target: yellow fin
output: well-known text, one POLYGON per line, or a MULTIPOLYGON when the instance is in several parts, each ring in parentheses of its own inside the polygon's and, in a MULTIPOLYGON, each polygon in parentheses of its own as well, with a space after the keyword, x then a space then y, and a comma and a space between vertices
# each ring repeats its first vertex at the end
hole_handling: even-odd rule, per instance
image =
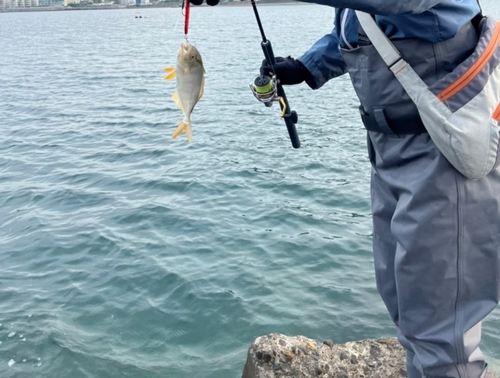
POLYGON ((164 80, 171 80, 175 78, 176 76, 176 69, 173 67, 168 67, 164 68, 164 71, 168 73, 167 74, 164 78, 164 80))
POLYGON ((189 143, 192 143, 192 132, 191 123, 188 119, 183 119, 172 135, 172 139, 176 139, 182 132, 185 132, 189 143))
POLYGON ((205 80, 206 79, 202 78, 202 82, 201 84, 200 91, 197 101, 200 100, 204 93, 204 90, 205 80))
POLYGON ((176 93, 175 91, 172 97, 172 100, 178 105, 180 109, 184 112, 184 109, 176 91, 176 93))
POLYGON ((185 128, 185 132, 189 143, 192 143, 192 131, 191 122, 189 121, 186 126, 185 128))

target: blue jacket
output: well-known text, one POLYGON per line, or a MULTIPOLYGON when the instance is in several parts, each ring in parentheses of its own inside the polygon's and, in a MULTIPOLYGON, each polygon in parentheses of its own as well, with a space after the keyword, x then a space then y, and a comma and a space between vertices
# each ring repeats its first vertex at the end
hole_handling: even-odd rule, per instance
POLYGON ((353 9, 364 11, 375 15, 376 21, 383 31, 392 39, 417 38, 433 43, 443 41, 454 37, 458 30, 474 17, 480 10, 477 0, 300 0, 308 2, 336 7, 335 26, 331 33, 326 35, 320 39, 299 59, 312 74, 313 79, 306 82, 313 89, 319 88, 329 80, 346 72, 345 64, 339 51, 339 46, 350 49, 358 46, 358 36, 359 24, 353 9))

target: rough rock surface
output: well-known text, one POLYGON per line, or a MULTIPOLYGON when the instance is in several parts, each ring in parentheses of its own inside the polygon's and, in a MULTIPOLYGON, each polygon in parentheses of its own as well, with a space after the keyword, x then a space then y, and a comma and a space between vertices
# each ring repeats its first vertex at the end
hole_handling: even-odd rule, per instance
MULTIPOLYGON (((302 336, 289 337, 281 334, 271 334, 256 338, 250 346, 242 378, 307 378, 311 377, 334 378, 397 378, 406 377, 405 353, 396 338, 390 338, 352 342, 339 345, 327 340, 322 343, 302 336)), ((486 378, 499 378, 489 373, 486 378)))

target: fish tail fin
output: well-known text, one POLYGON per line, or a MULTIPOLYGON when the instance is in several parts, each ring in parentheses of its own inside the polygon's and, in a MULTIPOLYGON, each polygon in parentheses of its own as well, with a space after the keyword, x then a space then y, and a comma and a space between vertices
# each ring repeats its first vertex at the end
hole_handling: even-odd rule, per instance
POLYGON ((191 122, 189 121, 186 126, 185 131, 187 138, 189 143, 192 143, 192 129, 191 122))
POLYGON ((172 139, 176 139, 182 132, 185 132, 189 143, 192 143, 192 130, 191 123, 190 119, 186 117, 181 122, 172 135, 172 139))

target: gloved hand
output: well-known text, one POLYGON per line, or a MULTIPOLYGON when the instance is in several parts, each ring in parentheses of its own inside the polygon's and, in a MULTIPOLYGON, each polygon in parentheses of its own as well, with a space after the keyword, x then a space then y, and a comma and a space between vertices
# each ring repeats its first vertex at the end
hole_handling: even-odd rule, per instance
MULTIPOLYGON (((214 6, 218 4, 219 2, 219 0, 205 0, 207 5, 214 6)), ((189 0, 192 5, 201 5, 203 2, 203 0, 189 0)))
POLYGON ((288 85, 298 84, 308 79, 312 76, 305 66, 299 61, 289 56, 288 58, 278 57, 275 58, 275 63, 272 67, 265 59, 262 63, 260 70, 261 75, 265 75, 272 76, 274 73, 281 83, 281 84, 288 85))

